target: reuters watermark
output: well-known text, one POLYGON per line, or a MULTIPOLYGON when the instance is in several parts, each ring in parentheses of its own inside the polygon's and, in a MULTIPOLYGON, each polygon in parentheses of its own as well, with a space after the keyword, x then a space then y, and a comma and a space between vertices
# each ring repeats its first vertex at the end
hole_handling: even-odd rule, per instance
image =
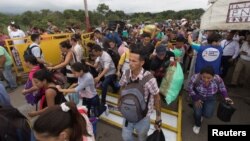
POLYGON ((250 141, 250 125, 208 125, 208 141, 213 141, 217 139, 240 139, 240 141, 250 141))

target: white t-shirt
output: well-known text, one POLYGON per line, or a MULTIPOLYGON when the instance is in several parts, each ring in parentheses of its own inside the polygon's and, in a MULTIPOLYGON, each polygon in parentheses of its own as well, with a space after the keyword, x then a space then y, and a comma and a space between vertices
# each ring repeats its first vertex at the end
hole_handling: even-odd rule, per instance
POLYGON ((40 46, 36 43, 33 43, 28 47, 37 46, 39 47, 33 47, 31 51, 34 57, 35 56, 37 58, 45 59, 44 58, 44 57, 41 51, 41 50, 40 46))
MULTIPOLYGON (((11 31, 9 34, 9 35, 11 39, 20 38, 24 38, 25 37, 25 33, 21 30, 16 30, 18 31, 11 31)), ((14 45, 20 44, 24 44, 25 43, 24 40, 13 40, 14 45)))
POLYGON ((239 51, 239 43, 236 41, 234 40, 230 41, 225 40, 221 41, 221 46, 223 49, 223 56, 234 56, 231 58, 235 59, 238 55, 239 51))
POLYGON ((99 57, 99 62, 101 66, 103 69, 108 68, 108 71, 105 75, 105 77, 116 73, 116 69, 113 61, 111 57, 107 52, 103 51, 102 56, 99 57))
POLYGON ((75 53, 77 62, 81 62, 81 61, 83 58, 83 49, 81 45, 77 43, 73 48, 73 52, 75 53))

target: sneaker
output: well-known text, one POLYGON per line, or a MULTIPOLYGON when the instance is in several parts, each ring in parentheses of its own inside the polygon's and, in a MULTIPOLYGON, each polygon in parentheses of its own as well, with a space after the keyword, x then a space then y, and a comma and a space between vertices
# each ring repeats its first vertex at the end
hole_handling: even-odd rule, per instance
POLYGON ((193 131, 195 134, 199 134, 200 130, 200 127, 196 126, 193 126, 193 131))
POLYGON ((105 105, 106 109, 105 111, 105 115, 108 116, 109 114, 109 107, 106 103, 105 105))

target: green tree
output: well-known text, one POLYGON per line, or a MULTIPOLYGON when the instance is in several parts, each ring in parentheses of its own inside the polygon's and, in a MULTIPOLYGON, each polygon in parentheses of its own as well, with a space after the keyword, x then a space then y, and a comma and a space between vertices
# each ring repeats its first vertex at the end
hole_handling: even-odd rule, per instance
POLYGON ((99 4, 97 8, 97 12, 103 15, 103 16, 107 16, 105 15, 107 14, 109 10, 109 6, 103 3, 99 4))

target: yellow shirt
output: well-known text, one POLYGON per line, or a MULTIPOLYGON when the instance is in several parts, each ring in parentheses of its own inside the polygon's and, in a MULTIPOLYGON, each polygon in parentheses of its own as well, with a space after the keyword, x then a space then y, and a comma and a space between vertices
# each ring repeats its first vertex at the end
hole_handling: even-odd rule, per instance
POLYGON ((121 56, 119 61, 119 65, 123 65, 125 62, 129 63, 129 54, 130 54, 129 50, 126 50, 121 56))

